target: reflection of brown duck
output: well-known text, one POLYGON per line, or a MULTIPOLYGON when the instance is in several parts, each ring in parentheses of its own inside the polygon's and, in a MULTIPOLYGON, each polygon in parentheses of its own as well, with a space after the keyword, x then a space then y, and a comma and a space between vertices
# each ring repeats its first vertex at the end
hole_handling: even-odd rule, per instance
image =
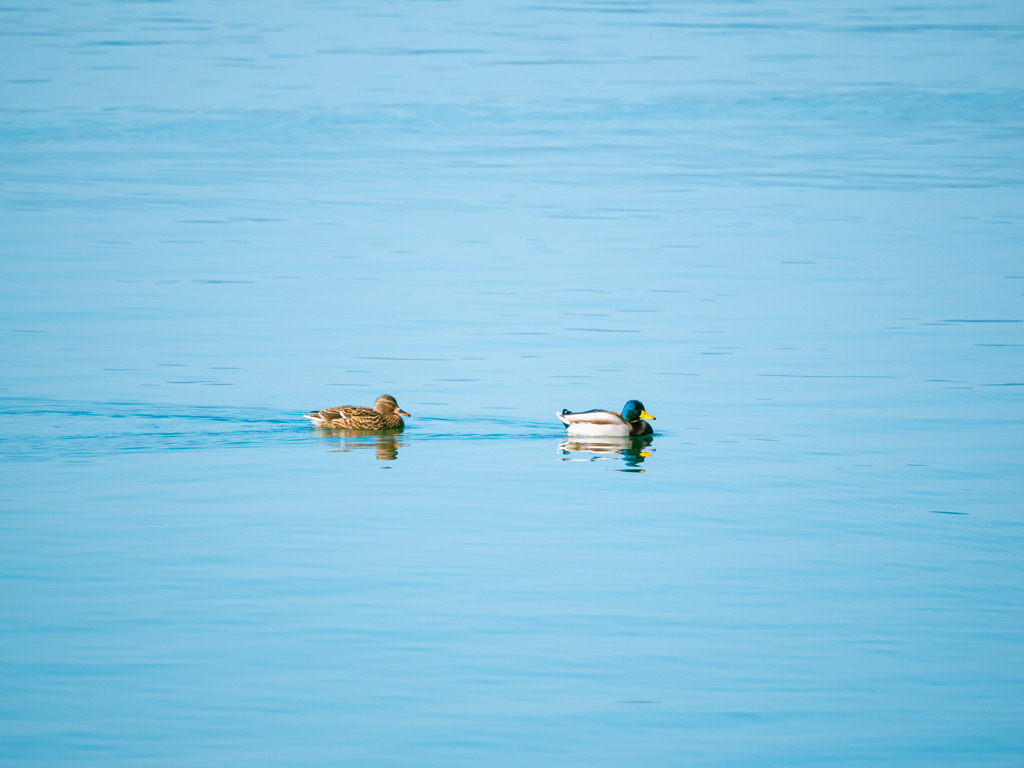
POLYGON ((304 414, 305 418, 310 419, 318 428, 365 431, 369 432, 387 430, 404 429, 404 423, 401 417, 410 415, 400 409, 395 398, 390 395, 380 395, 372 408, 348 405, 329 408, 304 414))
POLYGON ((398 448, 405 445, 397 434, 347 431, 341 439, 340 452, 347 452, 366 449, 375 449, 377 461, 391 461, 397 459, 398 448))
POLYGON ((635 467, 642 463, 654 453, 647 450, 653 441, 653 435, 644 435, 635 437, 613 436, 598 436, 570 438, 559 445, 560 450, 566 455, 572 452, 587 453, 592 454, 591 459, 612 459, 620 456, 628 466, 635 467))

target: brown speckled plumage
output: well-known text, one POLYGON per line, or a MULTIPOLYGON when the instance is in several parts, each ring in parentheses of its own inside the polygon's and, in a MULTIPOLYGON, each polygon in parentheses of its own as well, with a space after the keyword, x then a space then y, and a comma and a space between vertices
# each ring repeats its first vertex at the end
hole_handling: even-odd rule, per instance
POLYGON ((380 395, 372 408, 344 405, 303 414, 305 418, 310 419, 318 428, 366 431, 396 430, 404 428, 404 423, 401 417, 410 415, 400 409, 394 397, 387 395, 380 395))

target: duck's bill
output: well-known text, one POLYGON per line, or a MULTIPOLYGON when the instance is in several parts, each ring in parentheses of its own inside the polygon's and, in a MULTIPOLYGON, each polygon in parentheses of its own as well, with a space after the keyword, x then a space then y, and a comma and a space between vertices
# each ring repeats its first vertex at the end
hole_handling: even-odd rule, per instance
POLYGON ((656 420, 656 418, 644 410, 642 410, 640 416, 641 419, 650 420, 656 420))
POLYGON ((411 417, 411 415, 403 410, 397 408, 396 413, 402 416, 409 417, 411 417))

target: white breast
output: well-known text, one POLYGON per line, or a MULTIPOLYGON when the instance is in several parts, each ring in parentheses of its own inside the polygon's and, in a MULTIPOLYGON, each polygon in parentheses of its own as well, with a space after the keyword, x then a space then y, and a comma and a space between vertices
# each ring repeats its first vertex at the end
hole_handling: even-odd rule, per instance
POLYGON ((567 434, 573 436, 626 436, 630 434, 630 425, 621 421, 618 423, 597 423, 586 421, 574 421, 567 424, 567 434))

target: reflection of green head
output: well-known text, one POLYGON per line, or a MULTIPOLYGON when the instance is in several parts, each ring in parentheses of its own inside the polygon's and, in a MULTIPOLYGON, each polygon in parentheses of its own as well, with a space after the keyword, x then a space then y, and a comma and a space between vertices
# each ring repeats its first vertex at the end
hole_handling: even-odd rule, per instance
POLYGON ((634 422, 641 419, 655 420, 655 417, 647 413, 642 403, 637 400, 630 400, 624 406, 621 414, 623 419, 628 422, 634 422))

